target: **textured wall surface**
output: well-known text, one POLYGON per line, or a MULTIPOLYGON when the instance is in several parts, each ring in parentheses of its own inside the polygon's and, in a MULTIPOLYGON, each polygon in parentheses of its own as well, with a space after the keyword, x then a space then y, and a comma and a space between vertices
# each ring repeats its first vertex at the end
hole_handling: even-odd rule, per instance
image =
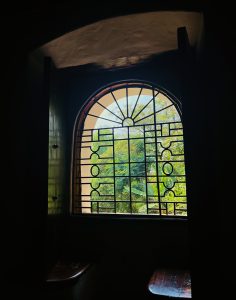
POLYGON ((177 49, 177 28, 185 26, 187 29, 191 45, 195 45, 198 41, 202 24, 202 14, 195 12, 171 12, 164 11, 160 12, 154 12, 135 14, 107 19, 85 26, 64 35, 46 44, 41 47, 45 55, 51 56, 56 66, 59 68, 95 63, 104 67, 123 66, 135 63, 155 54, 177 49))
POLYGON ((62 213, 63 209, 63 205, 65 202, 65 144, 65 136, 64 111, 63 104, 60 97, 53 91, 50 98, 49 113, 49 132, 48 167, 48 214, 58 214, 62 213))

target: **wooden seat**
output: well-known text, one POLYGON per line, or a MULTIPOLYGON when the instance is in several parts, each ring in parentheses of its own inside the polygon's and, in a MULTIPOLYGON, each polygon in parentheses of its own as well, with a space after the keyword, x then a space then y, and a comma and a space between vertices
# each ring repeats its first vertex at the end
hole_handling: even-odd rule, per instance
POLYGON ((176 298, 192 298, 191 293, 191 281, 190 274, 187 270, 165 269, 157 269, 153 274, 149 282, 148 287, 149 291, 153 294, 162 296, 166 296, 176 298))
POLYGON ((89 267, 89 263, 84 262, 66 261, 58 261, 50 271, 47 276, 46 281, 46 282, 51 283, 57 283, 66 282, 74 280, 84 273, 87 268, 89 267))

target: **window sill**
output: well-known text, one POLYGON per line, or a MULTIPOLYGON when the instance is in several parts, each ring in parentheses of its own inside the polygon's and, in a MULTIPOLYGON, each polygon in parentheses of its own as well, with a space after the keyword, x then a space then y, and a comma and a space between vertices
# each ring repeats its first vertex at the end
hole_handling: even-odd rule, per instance
POLYGON ((129 221, 136 220, 144 220, 157 221, 170 222, 174 221, 186 222, 188 221, 188 217, 178 216, 162 216, 156 215, 158 216, 152 215, 132 215, 126 214, 128 215, 122 214, 72 214, 68 217, 75 219, 82 219, 109 220, 131 220, 129 221))

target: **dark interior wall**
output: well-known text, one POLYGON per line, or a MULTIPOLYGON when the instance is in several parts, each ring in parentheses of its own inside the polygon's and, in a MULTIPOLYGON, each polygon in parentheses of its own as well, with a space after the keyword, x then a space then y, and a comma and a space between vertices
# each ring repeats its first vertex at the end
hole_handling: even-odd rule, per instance
MULTIPOLYGON (((2 194, 10 196, 5 198, 6 208, 4 212, 5 221, 4 238, 5 251, 2 259, 6 263, 7 281, 18 281, 18 277, 11 275, 20 273, 32 278, 42 271, 42 262, 44 258, 41 251, 43 243, 41 238, 44 234, 44 207, 47 196, 41 193, 47 183, 47 177, 45 183, 45 157, 48 151, 47 136, 41 126, 45 124, 45 102, 41 102, 40 94, 36 94, 34 98, 30 98, 28 94, 27 74, 28 56, 31 50, 49 40, 81 25, 105 17, 125 13, 167 8, 199 8, 203 10, 205 18, 205 44, 201 58, 198 62, 197 85, 200 92, 196 93, 202 100, 202 109, 197 109, 197 115, 192 107, 194 124, 201 126, 194 126, 192 157, 194 162, 192 169, 194 186, 192 195, 195 209, 191 232, 192 248, 192 261, 195 277, 195 294, 201 295, 197 299, 202 299, 202 290, 211 299, 220 293, 226 298, 232 291, 231 281, 233 277, 227 275, 234 257, 231 245, 233 235, 233 208, 234 194, 232 188, 234 184, 234 174, 233 161, 235 149, 234 132, 235 107, 234 72, 236 64, 235 57, 235 25, 234 10, 229 6, 199 4, 189 1, 179 4, 176 0, 173 7, 168 0, 159 5, 159 0, 157 4, 141 4, 133 3, 119 4, 113 10, 109 7, 91 10, 76 10, 67 4, 65 10, 61 4, 56 12, 55 6, 19 8, 9 7, 1 11, 1 28, 4 45, 1 49, 2 65, 2 117, 4 132, 4 178, 2 194), (209 155, 199 154, 200 144, 205 146, 209 155), (25 271, 25 266, 32 264, 31 272, 25 271), (199 181, 203 184, 199 189, 199 181), (36 156, 38 164, 34 163, 36 156)), ((42 87, 39 78, 37 91, 41 91, 42 87)), ((27 276, 21 276, 24 282, 27 276)))
POLYGON ((69 181, 67 177, 67 169, 70 165, 70 161, 67 153, 68 149, 67 140, 67 103, 67 99, 64 94, 63 82, 58 83, 56 74, 57 72, 50 58, 48 58, 50 65, 49 88, 49 128, 48 135, 49 133, 48 148, 48 194, 46 230, 45 251, 44 263, 46 264, 46 272, 57 260, 59 256, 61 256, 60 246, 62 238, 64 222, 62 217, 68 209, 69 189, 69 181))
MULTIPOLYGON (((5 140, 6 144, 6 157, 8 161, 3 194, 7 192, 10 196, 6 204, 6 222, 4 231, 6 236, 5 244, 6 248, 4 259, 4 279, 8 281, 19 282, 23 283, 25 279, 24 275, 18 278, 12 276, 18 269, 22 270, 23 275, 33 273, 37 282, 42 276, 44 271, 42 267, 44 260, 43 255, 44 251, 45 231, 45 225, 47 209, 47 204, 44 199, 47 195, 47 164, 48 155, 47 151, 48 139, 48 106, 49 100, 46 94, 44 58, 39 52, 32 56, 28 55, 22 49, 18 52, 20 59, 8 59, 8 68, 4 78, 3 93, 3 99, 6 109, 3 114, 3 118, 5 125, 7 135, 5 140)), ((33 280, 32 276, 29 281, 33 280)))
POLYGON ((65 205, 67 204, 66 189, 66 161, 69 160, 66 155, 67 147, 66 131, 67 127, 67 120, 66 116, 67 108, 67 101, 64 101, 63 92, 62 88, 57 84, 57 80, 55 78, 55 74, 56 70, 51 66, 50 83, 50 88, 49 95, 50 93, 49 108, 49 132, 48 155, 48 215, 62 214, 65 209, 65 205))
POLYGON ((26 169, 26 176, 21 184, 24 192, 25 193, 18 198, 22 199, 24 194, 24 227, 20 233, 20 237, 25 236, 19 246, 24 248, 24 268, 26 272, 35 272, 35 268, 39 270, 34 277, 40 279, 43 275, 44 270, 41 267, 44 262, 43 258, 46 226, 47 204, 44 199, 47 195, 48 158, 48 152, 46 149, 48 145, 49 110, 49 87, 50 65, 38 51, 28 57, 26 85, 26 96, 27 101, 21 116, 21 124, 27 126, 22 128, 26 137, 25 144, 21 142, 19 143, 25 147, 23 155, 20 158, 26 169), (27 110, 32 112, 28 115, 24 114, 27 110), (26 131, 26 128, 31 129, 26 131), (23 159, 26 155, 26 160, 23 159), (31 211, 35 213, 28 213, 31 211))
MULTIPOLYGON (((228 272, 222 270, 229 270, 233 257, 233 253, 230 246, 231 240, 233 233, 233 211, 232 209, 233 201, 229 187, 229 183, 234 176, 234 170, 232 158, 235 151, 235 142, 233 137, 235 129, 234 119, 235 117, 235 93, 234 89, 235 81, 234 69, 236 60, 231 51, 235 51, 235 33, 231 30, 235 25, 231 15, 229 11, 230 7, 226 7, 221 10, 216 10, 212 14, 208 9, 205 14, 205 46, 197 69, 198 87, 199 91, 197 94, 202 100, 201 113, 202 121, 197 123, 201 126, 195 133, 197 137, 197 143, 194 149, 194 156, 199 155, 200 162, 199 166, 195 166, 198 179, 194 183, 195 205, 195 211, 193 235, 196 255, 202 252, 201 258, 202 264, 195 265, 198 282, 202 280, 203 284, 202 288, 208 290, 208 294, 216 295, 221 292, 223 297, 226 297, 232 293, 231 284, 233 279, 228 276, 228 272), (216 288, 209 292, 209 282, 213 287, 214 284, 228 286, 227 290, 216 288), (209 279, 209 273, 221 274, 221 276, 216 275, 209 279), (203 147, 208 156, 198 150, 203 147), (205 266, 206 272, 202 273, 202 265, 205 266), (204 252, 201 251, 201 245, 204 245, 204 252), (201 189, 199 189, 198 182, 201 182, 201 189), (220 17, 223 22, 218 22, 220 17)), ((195 123, 199 118, 195 115, 195 123)))

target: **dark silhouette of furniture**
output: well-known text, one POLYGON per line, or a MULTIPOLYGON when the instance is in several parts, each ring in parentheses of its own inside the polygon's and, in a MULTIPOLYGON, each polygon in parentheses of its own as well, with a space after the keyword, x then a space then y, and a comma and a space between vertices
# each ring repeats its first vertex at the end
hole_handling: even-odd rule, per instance
POLYGON ((75 280, 86 271, 89 266, 89 263, 84 262, 66 261, 58 261, 52 268, 48 273, 46 280, 47 283, 58 283, 67 282, 75 280))

